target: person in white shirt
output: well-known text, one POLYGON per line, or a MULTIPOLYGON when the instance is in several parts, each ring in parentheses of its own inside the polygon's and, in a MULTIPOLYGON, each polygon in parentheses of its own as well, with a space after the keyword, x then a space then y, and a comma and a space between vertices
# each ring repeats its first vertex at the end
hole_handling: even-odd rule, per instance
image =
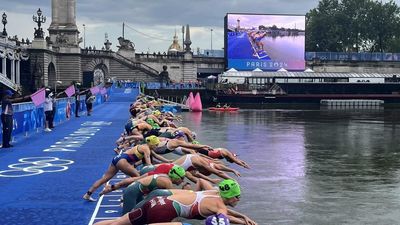
POLYGON ((49 128, 50 123, 51 123, 53 115, 53 100, 52 98, 53 94, 54 93, 50 92, 50 89, 46 89, 46 96, 44 104, 45 120, 45 127, 44 131, 49 132, 53 131, 49 128))

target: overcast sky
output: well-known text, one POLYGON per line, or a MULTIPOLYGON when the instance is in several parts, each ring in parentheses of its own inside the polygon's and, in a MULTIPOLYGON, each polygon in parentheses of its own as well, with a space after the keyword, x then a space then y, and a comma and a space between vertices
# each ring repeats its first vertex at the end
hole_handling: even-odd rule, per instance
MULTIPOLYGON (((122 36, 122 23, 126 22, 125 33, 125 38, 129 39, 135 44, 136 52, 166 52, 171 43, 176 29, 180 45, 182 40, 181 25, 190 24, 192 47, 193 52, 199 47, 201 51, 211 48, 211 32, 213 49, 223 49, 223 36, 224 16, 228 13, 286 14, 304 15, 319 4, 317 0, 199 0, 95 0, 77 0, 76 22, 82 37, 86 36, 86 46, 94 46, 98 49, 102 48, 106 32, 114 50, 118 44, 117 38, 122 36), (85 32, 83 28, 84 23, 86 27, 85 32)), ((32 16, 40 6, 47 20, 43 27, 48 35, 47 29, 51 21, 51 0, 0 0, 0 12, 6 12, 8 23, 6 27, 9 35, 16 35, 20 38, 26 38, 33 39, 34 28, 36 24, 32 21, 32 16)), ((400 0, 395 1, 398 5, 400 0)))

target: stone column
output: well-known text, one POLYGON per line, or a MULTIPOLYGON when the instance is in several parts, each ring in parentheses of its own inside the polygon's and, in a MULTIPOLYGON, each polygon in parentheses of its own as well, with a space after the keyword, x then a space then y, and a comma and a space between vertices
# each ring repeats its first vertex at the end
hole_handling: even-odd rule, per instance
POLYGON ((2 73, 4 76, 8 76, 6 74, 7 69, 6 71, 6 60, 7 56, 4 58, 2 58, 2 73))
POLYGON ((16 84, 20 85, 20 60, 17 60, 16 63, 16 84))
POLYGON ((59 22, 59 9, 60 5, 59 4, 59 0, 52 0, 52 19, 51 24, 58 24, 59 22))
POLYGON ((75 11, 76 9, 76 0, 69 0, 67 3, 68 12, 68 16, 67 23, 74 26, 76 25, 75 11))
POLYGON ((14 84, 15 82, 15 59, 12 59, 11 62, 11 80, 14 84))

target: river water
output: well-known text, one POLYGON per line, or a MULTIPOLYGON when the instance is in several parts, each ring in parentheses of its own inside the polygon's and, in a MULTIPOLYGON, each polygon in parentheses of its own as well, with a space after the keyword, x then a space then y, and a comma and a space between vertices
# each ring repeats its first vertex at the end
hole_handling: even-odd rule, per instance
POLYGON ((298 36, 266 37, 262 39, 262 41, 265 47, 264 48, 272 60, 276 61, 288 61, 289 58, 292 61, 304 61, 305 43, 305 35, 300 35, 298 36))
POLYGON ((251 169, 247 170, 231 164, 233 168, 237 169, 243 174, 238 180, 242 188, 242 198, 236 209, 246 214, 260 224, 313 224, 317 225, 336 224, 400 224, 400 138, 400 109, 373 108, 369 109, 342 109, 304 109, 300 110, 288 109, 242 110, 235 113, 208 112, 196 113, 183 113, 184 125, 197 132, 198 140, 202 143, 217 147, 225 147, 236 153, 251 165, 251 169))

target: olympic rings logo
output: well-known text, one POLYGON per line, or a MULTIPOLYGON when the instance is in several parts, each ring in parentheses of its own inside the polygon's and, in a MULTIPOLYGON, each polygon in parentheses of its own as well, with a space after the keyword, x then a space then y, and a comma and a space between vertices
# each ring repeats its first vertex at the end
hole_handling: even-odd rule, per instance
POLYGON ((0 171, 0 177, 21 177, 37 175, 47 172, 61 172, 67 170, 69 165, 75 162, 71 160, 66 160, 55 157, 29 157, 27 158, 22 158, 17 161, 21 162, 9 165, 10 170, 6 170, 0 171))

